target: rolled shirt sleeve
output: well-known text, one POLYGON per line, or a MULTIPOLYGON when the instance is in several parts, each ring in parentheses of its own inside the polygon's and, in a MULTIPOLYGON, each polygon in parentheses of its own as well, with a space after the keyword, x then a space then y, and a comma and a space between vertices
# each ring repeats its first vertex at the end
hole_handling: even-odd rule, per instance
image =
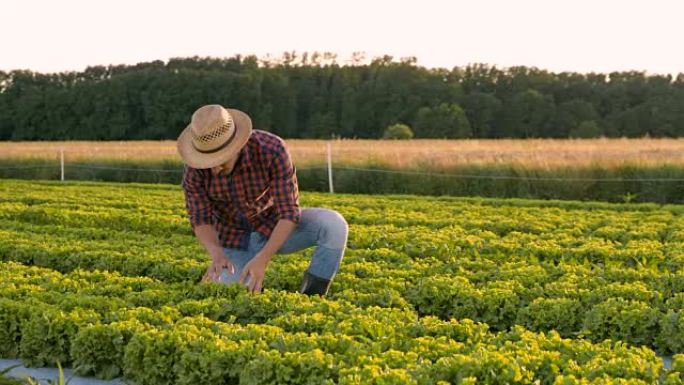
POLYGON ((204 183, 204 171, 185 166, 183 174, 182 186, 185 196, 186 208, 189 220, 193 229, 198 225, 213 224, 213 209, 207 192, 204 183))
POLYGON ((276 214, 276 220, 287 219, 295 223, 299 222, 301 213, 299 203, 299 196, 298 185, 295 168, 291 160, 290 154, 282 142, 275 149, 271 168, 272 176, 270 187, 272 192, 276 214))

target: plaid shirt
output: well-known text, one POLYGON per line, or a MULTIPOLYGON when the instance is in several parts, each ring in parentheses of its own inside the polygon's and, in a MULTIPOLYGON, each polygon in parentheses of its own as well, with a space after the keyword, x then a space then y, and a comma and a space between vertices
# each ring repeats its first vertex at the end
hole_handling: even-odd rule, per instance
POLYGON ((212 175, 211 169, 196 169, 185 165, 182 184, 185 195, 186 208, 193 230, 197 225, 213 224, 218 233, 219 240, 224 247, 232 248, 247 249, 250 232, 255 231, 269 237, 279 219, 287 219, 297 223, 300 217, 298 185, 294 166, 283 140, 274 134, 259 130, 253 130, 252 134, 240 153, 232 172, 212 175))

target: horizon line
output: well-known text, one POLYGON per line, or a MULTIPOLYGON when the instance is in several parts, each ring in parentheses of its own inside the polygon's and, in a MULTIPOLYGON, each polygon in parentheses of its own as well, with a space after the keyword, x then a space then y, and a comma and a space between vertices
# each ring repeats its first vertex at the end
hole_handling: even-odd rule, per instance
POLYGON ((27 68, 0 69, 0 72, 9 73, 19 71, 27 71, 44 75, 53 75, 85 72, 88 68, 105 67, 134 67, 138 65, 161 62, 166 66, 173 60, 201 59, 217 60, 221 61, 239 58, 242 62, 246 58, 255 57, 259 68, 265 68, 269 65, 276 66, 290 65, 294 67, 307 66, 318 66, 323 67, 336 65, 342 67, 366 66, 377 60, 389 59, 391 63, 408 63, 416 67, 431 70, 441 70, 452 71, 456 68, 467 68, 479 65, 494 69, 505 70, 516 68, 523 68, 534 69, 555 74, 568 73, 586 75, 609 75, 613 73, 638 73, 648 76, 670 76, 673 80, 684 74, 684 70, 672 72, 656 72, 645 69, 616 69, 607 71, 593 70, 588 71, 576 70, 558 70, 531 64, 520 64, 506 65, 499 63, 493 63, 477 61, 473 61, 466 64, 457 64, 448 68, 444 66, 422 64, 417 56, 399 56, 387 54, 367 56, 367 52, 361 51, 354 52, 346 58, 341 58, 339 53, 327 51, 304 51, 300 52, 294 51, 284 51, 278 56, 269 53, 261 55, 253 53, 236 53, 231 56, 194 55, 186 56, 171 56, 164 59, 142 59, 134 63, 128 62, 101 64, 88 64, 80 69, 67 69, 47 71, 43 71, 27 68), (322 60, 317 63, 311 62, 312 58, 317 53, 322 60), (288 64, 286 55, 294 55, 288 64), (307 63, 302 61, 303 55, 307 56, 307 63), (354 58, 357 53, 360 57, 354 58))

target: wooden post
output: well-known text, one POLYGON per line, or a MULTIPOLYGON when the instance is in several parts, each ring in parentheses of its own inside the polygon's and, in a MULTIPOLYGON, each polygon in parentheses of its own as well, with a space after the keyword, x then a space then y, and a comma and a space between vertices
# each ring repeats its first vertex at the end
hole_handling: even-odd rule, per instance
POLYGON ((334 193, 333 184, 332 166, 331 153, 331 144, 329 141, 327 144, 327 161, 328 169, 329 189, 331 194, 334 193))
POLYGON ((64 150, 62 147, 60 150, 60 159, 61 177, 61 181, 64 181, 65 179, 64 160, 64 150))

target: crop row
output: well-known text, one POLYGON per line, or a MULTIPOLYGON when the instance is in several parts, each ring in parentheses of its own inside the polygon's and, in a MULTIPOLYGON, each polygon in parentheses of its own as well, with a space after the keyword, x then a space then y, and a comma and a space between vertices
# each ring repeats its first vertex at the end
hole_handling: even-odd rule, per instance
MULTIPOLYGON (((651 350, 608 341, 596 344, 583 340, 562 339, 557 333, 534 333, 517 326, 507 332, 491 333, 486 325, 454 320, 445 321, 432 317, 418 317, 412 312, 374 307, 358 308, 348 303, 267 290, 262 296, 251 297, 242 288, 207 284, 185 296, 212 300, 207 301, 187 299, 173 306, 114 308, 103 303, 117 297, 122 302, 135 303, 124 293, 158 291, 163 284, 149 279, 131 279, 100 272, 75 272, 60 279, 59 273, 12 264, 5 264, 3 279, 15 277, 13 283, 5 283, 2 293, 15 286, 14 298, 0 298, 0 356, 20 356, 29 366, 50 364, 57 360, 73 367, 81 374, 95 374, 103 378, 123 375, 139 384, 242 383, 254 384, 347 383, 394 383, 483 382, 497 384, 607 383, 614 378, 627 379, 624 383, 655 384, 661 373, 661 362, 651 350), (46 303, 41 292, 61 292, 63 300, 46 303), (100 293, 109 292, 110 296, 83 300, 84 292, 93 292, 101 285, 100 293), (217 321, 202 314, 216 314, 217 307, 222 314, 217 321)), ((676 370, 666 373, 674 385, 679 374, 676 370)))
MULTIPOLYGON (((0 181, 0 357, 20 357, 32 365, 53 364, 55 359, 78 368, 79 374, 96 373, 101 377, 124 375, 137 383, 438 383, 656 383, 661 374, 659 360, 651 349, 664 353, 684 353, 684 208, 673 206, 448 198, 374 197, 316 194, 302 194, 302 206, 330 207, 342 213, 351 225, 349 246, 328 298, 310 298, 296 293, 311 251, 276 257, 267 270, 264 294, 250 297, 241 287, 197 283, 209 263, 207 255, 190 232, 179 187, 85 183, 39 183, 0 181)), ((684 357, 676 356, 673 369, 667 373, 666 384, 677 384, 684 378, 684 357)))
MULTIPOLYGON (((486 323, 495 330, 506 330, 515 325, 522 325, 536 331, 556 330, 566 337, 582 335, 594 341, 609 338, 652 347, 664 352, 684 352, 684 274, 645 268, 624 269, 619 265, 599 269, 574 262, 542 263, 533 264, 526 261, 503 262, 496 256, 484 257, 474 260, 458 257, 444 258, 428 257, 412 258, 400 247, 349 249, 344 267, 336 279, 332 298, 354 302, 361 306, 384 306, 410 310, 422 315, 434 315, 446 320, 467 318, 486 323)), ((0 221, 0 259, 47 267, 65 272, 80 268, 116 271, 128 276, 148 276, 171 283, 197 282, 206 267, 206 258, 192 237, 157 242, 157 238, 129 237, 127 232, 111 230, 102 238, 90 236, 100 231, 82 229, 83 236, 79 237, 79 230, 47 225, 28 225, 22 222, 0 221)), ((308 261, 301 255, 278 257, 267 273, 267 288, 295 291, 308 261)))
MULTIPOLYGON (((332 206, 344 215, 352 225, 349 243, 350 248, 361 249, 389 248, 401 251, 413 258, 432 256, 437 258, 464 257, 511 258, 555 263, 564 262, 611 264, 634 268, 656 268, 662 270, 677 271, 684 267, 684 217, 666 210, 652 212, 566 211, 551 208, 483 207, 462 206, 458 209, 436 204, 432 211, 417 213, 396 207, 391 210, 359 210, 343 205, 332 206), (436 217, 406 224, 407 217, 429 215, 436 217)), ((191 235, 182 208, 152 211, 146 208, 135 211, 129 209, 97 206, 83 210, 76 204, 68 207, 12 202, 0 202, 0 220, 37 226, 51 225, 91 232, 95 229, 107 228, 112 231, 138 234, 138 237, 170 237, 169 242, 179 243, 191 235)))

